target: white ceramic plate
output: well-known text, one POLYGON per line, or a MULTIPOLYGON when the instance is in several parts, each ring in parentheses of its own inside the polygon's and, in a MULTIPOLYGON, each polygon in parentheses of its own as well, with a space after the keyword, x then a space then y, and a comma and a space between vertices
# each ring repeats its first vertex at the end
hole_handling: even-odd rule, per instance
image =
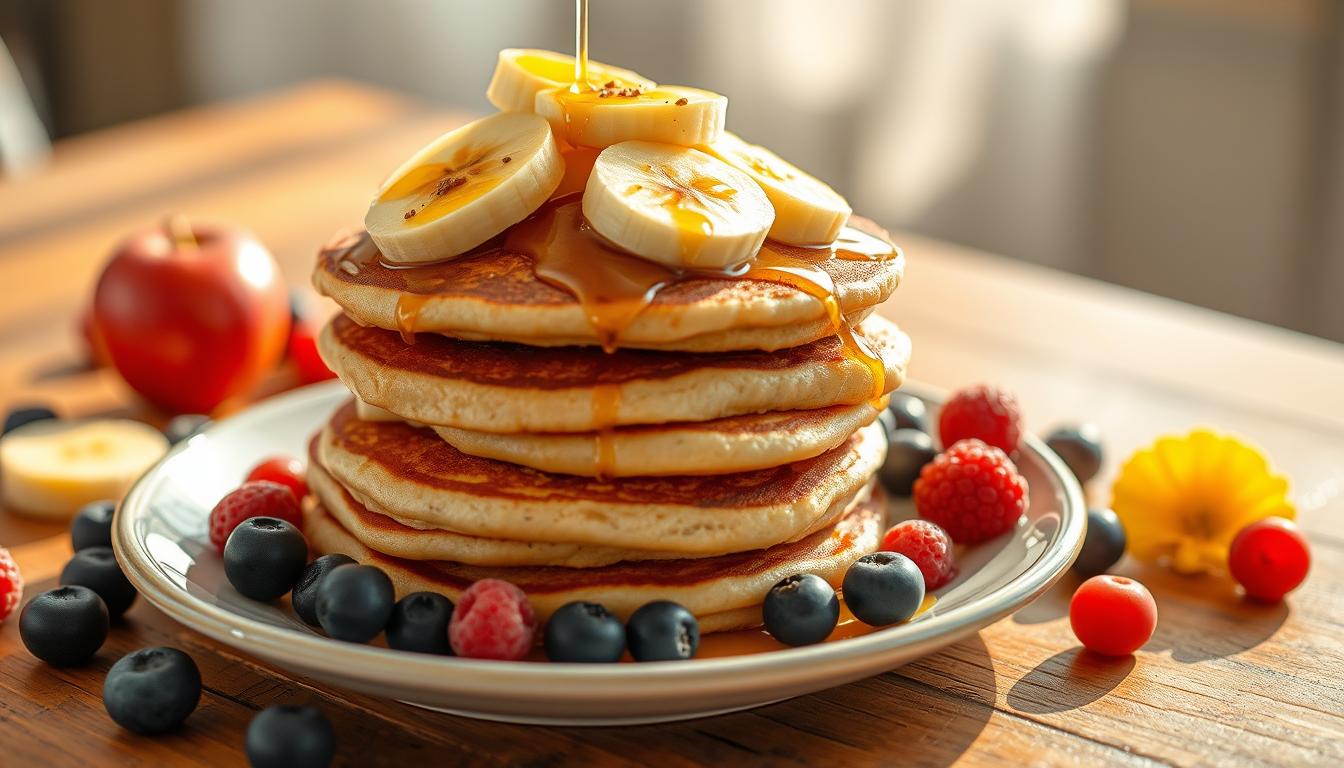
MULTIPOLYGON (((349 393, 338 381, 284 394, 219 423, 176 448, 132 489, 115 520, 113 543, 127 576, 147 599, 182 624, 285 669, 333 685, 475 717, 525 723, 570 724, 632 724, 691 718, 756 706, 817 691, 881 673, 939 649, 1023 607, 1053 584, 1071 564, 1082 542, 1086 516, 1081 490, 1059 459, 1034 438, 1025 440, 1020 465, 1031 486, 1030 512, 1014 532, 971 550, 962 558, 960 578, 937 592, 937 605, 911 622, 854 638, 815 646, 726 658, 635 664, 592 665, 481 661, 407 653, 326 639, 295 618, 284 601, 271 606, 238 596, 224 578, 221 560, 208 542, 206 522, 209 510, 262 457, 279 453, 305 456, 308 439, 349 393)), ((910 516, 899 504, 892 509, 894 517, 910 516)))

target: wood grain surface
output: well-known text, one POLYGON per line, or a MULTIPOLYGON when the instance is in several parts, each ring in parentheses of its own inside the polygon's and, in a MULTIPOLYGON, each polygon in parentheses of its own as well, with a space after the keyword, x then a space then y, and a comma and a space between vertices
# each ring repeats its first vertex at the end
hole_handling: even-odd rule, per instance
MULTIPOLYGON (((1344 758, 1344 350, 1337 345, 899 233, 910 263, 906 282, 883 310, 915 338, 914 379, 946 389, 989 380, 1018 391, 1034 431, 1081 419, 1099 423, 1107 438, 1107 468, 1088 492, 1100 504, 1120 458, 1160 434, 1206 424, 1253 439, 1293 481, 1302 524, 1313 542, 1315 562, 1307 583, 1282 606, 1252 606, 1217 578, 1185 578, 1125 561, 1118 570, 1144 580, 1159 601, 1160 622, 1155 638, 1132 659, 1106 660, 1081 652, 1067 625, 1068 580, 1032 606, 941 652, 876 678, 750 712, 672 725, 597 729, 525 727, 472 721, 316 686, 205 639, 139 601, 89 666, 66 671, 46 667, 22 649, 14 619, 0 627, 0 766, 243 765, 242 732, 256 710, 277 702, 317 703, 337 724, 341 765, 567 764, 1094 765, 1341 765, 1344 758), (114 726, 101 707, 101 678, 120 654, 151 644, 170 644, 188 651, 201 666, 207 693, 184 729, 160 738, 137 737, 114 726)), ((303 287, 317 246, 336 229, 359 222, 371 190, 402 157, 467 118, 345 82, 319 82, 242 103, 215 106, 119 128, 59 145, 52 165, 30 178, 0 181, 0 407, 31 401, 54 403, 66 415, 127 413, 154 420, 109 371, 88 369, 74 328, 100 265, 121 236, 173 213, 246 225, 274 250, 292 284, 303 287)), ((63 528, 0 513, 0 544, 10 548, 26 574, 31 595, 51 585, 70 552, 63 528)))

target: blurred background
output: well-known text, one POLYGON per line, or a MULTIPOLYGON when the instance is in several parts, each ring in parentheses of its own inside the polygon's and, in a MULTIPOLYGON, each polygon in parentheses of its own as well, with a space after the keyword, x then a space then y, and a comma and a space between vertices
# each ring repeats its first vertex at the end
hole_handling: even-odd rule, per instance
MULTIPOLYGON (((640 71, 657 81, 703 86, 730 96, 730 128, 833 183, 862 213, 885 224, 1339 340, 1344 336, 1344 1, 1329 0, 593 0, 593 58, 640 71)), ((349 78, 469 110, 487 111, 483 93, 500 47, 573 48, 572 2, 560 0, 2 0, 0 7, 0 167, 10 176, 41 164, 47 142, 185 106, 237 98, 313 78, 349 78)))

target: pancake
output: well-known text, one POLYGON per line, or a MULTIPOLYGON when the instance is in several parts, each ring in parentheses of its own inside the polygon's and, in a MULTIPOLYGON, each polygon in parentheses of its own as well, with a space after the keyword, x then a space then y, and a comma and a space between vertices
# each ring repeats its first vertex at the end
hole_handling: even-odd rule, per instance
POLYGON ((851 562, 876 549, 884 524, 884 497, 879 490, 834 525, 797 541, 765 549, 701 559, 677 559, 646 563, 620 563, 598 568, 529 567, 489 568, 447 562, 406 560, 378 553, 359 542, 320 504, 310 504, 305 512, 304 533, 318 554, 341 553, 383 569, 393 581, 398 597, 417 591, 435 591, 457 602, 463 590, 476 580, 491 578, 507 580, 526 592, 539 618, 544 621, 560 606, 577 599, 601 603, 625 621, 641 604, 660 599, 676 600, 697 616, 702 633, 760 626, 760 606, 770 588, 783 577, 804 572, 816 573, 838 588, 851 562))
POLYGON ((886 443, 880 424, 865 426, 839 447, 812 458, 769 469, 727 475, 630 478, 612 481, 545 473, 513 464, 460 453, 430 430, 395 422, 368 422, 357 419, 353 401, 337 409, 320 437, 317 451, 323 467, 362 504, 374 512, 436 528, 496 539, 571 543, 701 555, 766 547, 795 538, 818 524, 866 485, 885 457, 886 443))
MULTIPOLYGON (((340 235, 319 252, 312 284, 363 324, 395 331, 408 304, 414 306, 415 329, 471 340, 508 341, 540 346, 593 345, 603 341, 581 303, 568 291, 538 280, 532 255, 496 242, 473 253, 436 265, 411 268, 385 267, 376 248, 364 233, 352 232, 340 235)), ((832 327, 822 303, 800 290, 777 282, 719 277, 680 280, 658 292, 649 305, 619 333, 622 347, 702 352, 756 349, 773 350, 802 345, 829 335, 832 327)), ((818 266, 834 284, 839 308, 852 321, 857 321, 892 294, 903 275, 905 259, 897 250, 893 259, 875 260, 835 258, 829 249, 806 248, 770 243, 766 246, 788 258, 818 266)), ((856 237, 874 238, 892 250, 884 231, 868 220, 851 218, 856 237)))
MULTIPOLYGON (((414 422, 492 433, 591 432, 605 426, 707 421, 731 416, 779 410, 802 410, 865 402, 873 398, 872 376, 865 362, 850 356, 835 334, 799 347, 774 352, 674 353, 621 349, 609 354, 596 347, 530 347, 516 344, 468 342, 434 334, 421 334, 413 345, 406 345, 397 333, 361 325, 341 314, 325 327, 318 341, 322 357, 360 399, 414 422)), ((861 323, 858 332, 881 358, 885 367, 884 395, 901 385, 910 354, 910 339, 887 320, 875 316, 861 323)))
MULTIPOLYGON (((710 421, 657 425, 641 425, 616 428, 603 435, 609 460, 601 462, 604 477, 730 474, 773 467, 816 456, 842 444, 851 434, 874 420, 880 410, 868 402, 809 410, 779 411, 723 418, 710 421)), ((435 427, 435 431, 451 445, 466 454, 519 464, 547 472, 592 476, 596 475, 599 436, 595 433, 493 434, 449 427, 435 427)))

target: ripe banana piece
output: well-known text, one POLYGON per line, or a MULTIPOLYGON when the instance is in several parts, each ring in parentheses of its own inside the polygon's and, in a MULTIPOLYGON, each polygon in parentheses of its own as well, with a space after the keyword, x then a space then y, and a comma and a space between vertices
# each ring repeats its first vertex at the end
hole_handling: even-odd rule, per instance
POLYGON ((385 260, 398 265, 442 261, 467 252, 531 214, 554 192, 564 174, 564 164, 547 122, 534 114, 508 111, 481 119, 445 134, 418 152, 392 174, 371 204, 365 219, 366 228, 385 260))
MULTIPOLYGON (((503 49, 499 54, 496 68, 486 93, 487 99, 501 111, 534 111, 535 96, 539 91, 569 86, 574 82, 575 68, 574 58, 570 55, 539 49, 503 49)), ((657 86, 654 82, 635 72, 590 60, 588 72, 591 87, 599 88, 609 84, 616 88, 636 88, 650 91, 657 86)))
POLYGON ((768 236, 773 240, 794 245, 825 245, 833 242, 847 222, 852 210, 844 198, 823 182, 804 172, 764 147, 747 143, 733 133, 724 131, 718 140, 707 146, 705 150, 749 175, 764 191, 774 208, 776 218, 768 236))
POLYGON ((711 144, 721 137, 726 116, 727 98, 713 92, 681 86, 662 86, 652 89, 604 87, 576 93, 565 87, 540 91, 535 96, 535 112, 550 121, 555 134, 571 145, 604 148, 623 141, 642 140, 692 147, 711 144))
POLYGON ((753 260, 774 220, 774 212, 762 189, 746 174, 699 150, 645 141, 629 141, 612 145, 599 153, 582 199, 583 215, 599 234, 633 254, 677 268, 727 269, 753 260))
POLYGON ((81 422, 44 421, 15 430, 0 440, 0 470, 3 474, 3 501, 6 508, 21 514, 48 519, 68 519, 84 505, 102 499, 120 499, 134 481, 165 454, 170 445, 162 433, 142 423, 128 420, 97 420, 81 422))

